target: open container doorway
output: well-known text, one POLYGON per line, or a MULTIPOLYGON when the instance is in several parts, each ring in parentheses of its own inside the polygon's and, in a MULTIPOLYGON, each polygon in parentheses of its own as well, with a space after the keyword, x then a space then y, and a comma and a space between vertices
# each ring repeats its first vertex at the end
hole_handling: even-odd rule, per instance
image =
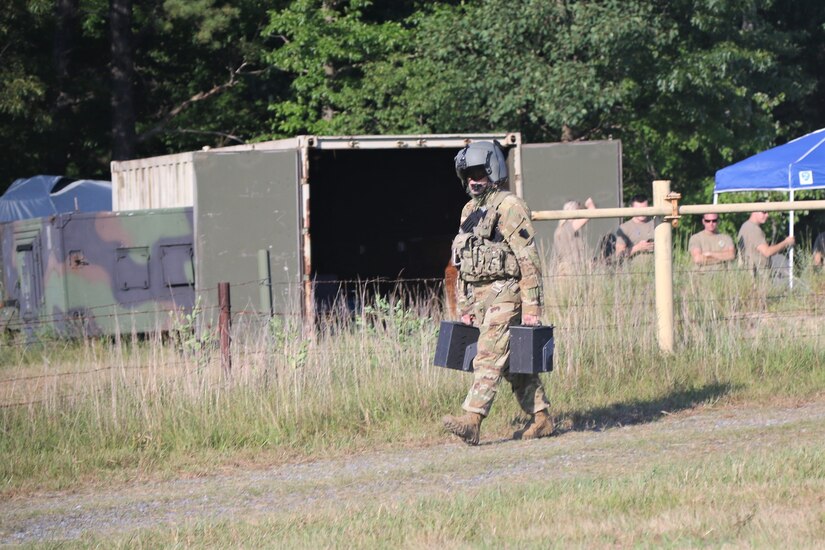
POLYGON ((343 150, 310 150, 309 155, 310 174, 309 231, 311 247, 311 278, 314 283, 315 308, 328 309, 336 299, 345 299, 353 306, 363 290, 418 295, 440 290, 450 254, 451 241, 457 230, 461 209, 468 199, 455 174, 454 157, 459 148, 343 150))

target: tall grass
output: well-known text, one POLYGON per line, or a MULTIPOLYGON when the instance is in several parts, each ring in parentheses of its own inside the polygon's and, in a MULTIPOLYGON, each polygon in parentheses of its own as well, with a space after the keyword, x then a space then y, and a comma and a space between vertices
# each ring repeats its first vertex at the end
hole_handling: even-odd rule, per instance
MULTIPOLYGON (((5 344, 0 367, 0 491, 11 492, 47 487, 57 488, 114 475, 124 478, 182 470, 206 470, 235 461, 276 460, 344 453, 368 447, 427 443, 442 438, 439 417, 458 410, 471 381, 468 375, 431 366, 441 309, 438 297, 377 297, 362 300, 354 312, 339 303, 310 328, 294 316, 260 319, 243 315, 235 326, 232 374, 222 372, 214 338, 191 345, 193 337, 55 342, 32 348, 5 344)), ((822 328, 823 276, 805 270, 792 292, 782 283, 736 270, 709 275, 689 272, 681 259, 676 268, 677 353, 669 357, 658 353, 652 275, 631 265, 615 270, 600 268, 578 276, 546 278, 547 304, 544 321, 556 325, 556 371, 544 378, 555 412, 566 429, 650 419, 666 411, 722 400, 798 399, 816 395, 825 389, 825 339, 822 328)), ((508 437, 523 418, 504 383, 482 438, 508 437)))

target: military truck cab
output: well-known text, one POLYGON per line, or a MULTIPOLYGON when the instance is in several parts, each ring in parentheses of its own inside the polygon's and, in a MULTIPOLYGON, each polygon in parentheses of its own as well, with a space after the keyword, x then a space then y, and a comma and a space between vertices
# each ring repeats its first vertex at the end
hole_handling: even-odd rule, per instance
POLYGON ((175 324, 175 314, 190 312, 194 306, 195 286, 193 259, 192 208, 120 212, 68 213, 3 223, 0 238, 5 309, 1 318, 8 329, 23 331, 30 336, 48 333, 63 336, 88 336, 165 331, 175 324))

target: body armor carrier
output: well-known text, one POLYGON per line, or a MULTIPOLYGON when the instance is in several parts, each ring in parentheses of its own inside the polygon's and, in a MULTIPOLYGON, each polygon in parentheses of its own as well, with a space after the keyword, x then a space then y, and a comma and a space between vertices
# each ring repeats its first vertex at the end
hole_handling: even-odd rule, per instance
POLYGON ((466 282, 490 282, 502 279, 520 277, 520 270, 516 257, 498 229, 498 207, 510 193, 500 192, 489 206, 479 208, 471 213, 461 225, 459 232, 452 244, 453 263, 458 269, 460 278, 466 282))

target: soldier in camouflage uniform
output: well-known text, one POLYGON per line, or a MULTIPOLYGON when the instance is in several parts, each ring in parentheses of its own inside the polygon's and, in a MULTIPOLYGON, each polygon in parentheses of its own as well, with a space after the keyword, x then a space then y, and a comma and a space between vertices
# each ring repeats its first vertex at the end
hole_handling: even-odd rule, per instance
POLYGON ((529 210, 523 200, 499 188, 507 183, 508 173, 504 154, 497 142, 474 142, 460 151, 455 160, 457 174, 471 198, 462 211, 460 230, 453 242, 453 260, 459 271, 457 288, 458 308, 463 322, 480 328, 477 354, 473 362, 474 381, 462 407, 467 413, 461 416, 445 416, 443 422, 446 429, 471 445, 478 444, 481 421, 488 415, 502 377, 509 382, 521 407, 531 418, 525 427, 514 434, 516 438, 531 439, 552 435, 553 421, 549 414, 549 404, 538 375, 510 374, 508 368, 510 349, 510 326, 521 322, 525 325, 538 325, 542 311, 542 285, 540 259, 534 240, 534 233, 529 210))

